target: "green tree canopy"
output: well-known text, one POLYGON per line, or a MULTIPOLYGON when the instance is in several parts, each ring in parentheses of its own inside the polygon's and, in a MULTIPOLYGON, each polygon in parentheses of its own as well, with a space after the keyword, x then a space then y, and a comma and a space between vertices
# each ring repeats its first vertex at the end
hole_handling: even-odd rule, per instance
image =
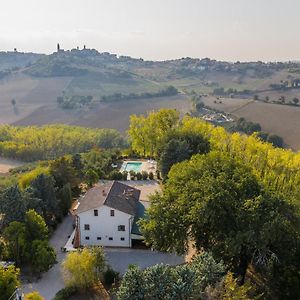
POLYGON ((145 298, 145 287, 143 275, 143 271, 138 267, 135 265, 131 265, 128 269, 124 276, 120 287, 118 291, 118 299, 123 300, 144 300, 145 298))
POLYGON ((42 211, 44 219, 48 221, 49 220, 50 220, 55 216, 59 215, 60 213, 58 201, 56 197, 56 192, 54 186, 55 183, 53 177, 48 175, 42 174, 40 174, 35 178, 31 184, 31 193, 33 198, 36 198, 41 200, 39 203, 41 211, 42 211))
POLYGON ((80 182, 79 178, 77 176, 77 172, 70 161, 65 157, 61 157, 53 161, 50 166, 50 173, 54 178, 57 186, 60 188, 69 183, 71 186, 71 188, 75 188, 80 182))
POLYGON ((65 185, 60 189, 58 191, 58 196, 60 211, 61 212, 63 216, 67 215, 72 204, 72 193, 70 184, 69 183, 65 185))
POLYGON ((147 242, 152 244, 154 248, 170 252, 174 250, 180 253, 184 253, 190 239, 194 240, 197 248, 211 251, 215 258, 222 259, 233 270, 241 276, 243 282, 246 271, 250 262, 257 257, 257 263, 267 261, 277 256, 279 260, 284 259, 285 250, 297 235, 295 230, 293 207, 277 197, 273 197, 264 191, 249 167, 238 160, 224 153, 211 152, 205 155, 196 155, 192 159, 173 166, 169 174, 169 179, 165 186, 162 194, 156 194, 148 211, 149 217, 141 222, 143 232, 147 242))
POLYGON ((200 154, 207 153, 210 149, 208 140, 204 138, 199 134, 191 132, 182 132, 178 130, 177 131, 173 131, 168 134, 163 138, 159 151, 159 165, 163 178, 167 178, 166 177, 172 165, 190 158, 192 155, 202 153, 200 154))
POLYGON ((18 266, 21 264, 22 258, 25 254, 25 251, 27 246, 26 233, 26 229, 24 224, 20 222, 14 221, 13 221, 5 228, 4 232, 4 236, 5 238, 8 243, 8 252, 9 258, 15 261, 18 266))
POLYGON ((24 219, 26 208, 26 204, 22 193, 17 185, 8 188, 3 191, 0 191, 0 213, 4 215, 4 219, 3 221, 4 225, 6 225, 11 222, 14 221, 23 221, 24 219))
POLYGON ((48 236, 48 229, 46 224, 43 218, 33 210, 30 210, 26 212, 25 220, 26 234, 26 238, 27 242, 31 243, 35 240, 47 240, 48 236))
POLYGON ((161 264, 149 267, 143 270, 136 266, 130 266, 124 276, 117 294, 119 300, 141 300, 145 299, 154 300, 186 300, 201 299, 204 294, 205 290, 209 285, 214 287, 216 283, 220 281, 225 274, 225 269, 222 263, 215 261, 211 255, 211 254, 204 252, 195 257, 195 259, 191 263, 177 266, 176 267, 163 264, 161 264))
POLYGON ((48 271, 52 265, 56 262, 56 255, 53 248, 49 246, 49 245, 48 241, 44 240, 34 240, 30 248, 31 263, 34 271, 35 272, 39 274, 40 273, 48 271))

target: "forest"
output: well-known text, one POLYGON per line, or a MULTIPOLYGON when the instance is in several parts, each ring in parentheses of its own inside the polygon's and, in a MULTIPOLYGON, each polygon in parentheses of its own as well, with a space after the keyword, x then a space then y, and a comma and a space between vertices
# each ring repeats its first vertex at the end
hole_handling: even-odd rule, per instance
POLYGON ((105 148, 103 149, 124 147, 125 141, 118 131, 111 129, 93 129, 75 126, 61 125, 47 125, 39 127, 35 126, 22 127, 18 127, 7 125, 0 125, 0 156, 17 159, 28 162, 51 159, 68 154, 73 154, 88 151, 94 147, 105 148))

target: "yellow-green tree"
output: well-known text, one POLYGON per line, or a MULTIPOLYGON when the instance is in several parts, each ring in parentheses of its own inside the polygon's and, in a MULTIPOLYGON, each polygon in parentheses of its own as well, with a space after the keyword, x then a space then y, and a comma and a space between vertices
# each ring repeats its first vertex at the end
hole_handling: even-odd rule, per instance
POLYGON ((108 148, 121 147, 125 142, 118 131, 111 129, 93 129, 75 126, 61 125, 29 126, 23 127, 19 127, 7 125, 0 125, 0 132, 1 139, 0 144, 0 155, 6 157, 17 158, 26 161, 33 161, 43 159, 52 159, 67 154, 71 154, 86 151, 90 149, 94 146, 104 148, 108 148))
POLYGON ((99 275, 103 266, 104 254, 101 250, 102 256, 98 250, 97 252, 94 248, 92 249, 85 248, 76 252, 72 252, 68 254, 65 260, 62 265, 62 270, 64 279, 66 286, 68 286, 86 289, 92 286, 96 283, 99 283, 99 275), (99 263, 100 255, 101 257, 101 263, 99 263))
POLYGON ((251 289, 251 286, 247 283, 243 285, 239 285, 236 278, 234 278, 233 274, 230 272, 228 272, 224 279, 221 295, 221 300, 250 300, 252 299, 248 295, 251 289))
POLYGON ((145 116, 141 115, 142 116, 132 115, 130 118, 130 125, 128 133, 131 139, 132 145, 133 150, 139 154, 145 156, 157 156, 159 146, 164 136, 179 125, 179 118, 180 114, 178 111, 171 109, 161 109, 155 113, 154 111, 149 113, 145 116))
POLYGON ((26 294, 24 300, 44 300, 44 299, 37 291, 33 291, 33 292, 26 294))
POLYGON ((20 188, 24 190, 26 188, 40 175, 43 174, 48 175, 49 173, 49 168, 47 167, 38 166, 38 167, 29 172, 28 172, 21 176, 19 180, 19 184, 20 188))
POLYGON ((9 266, 8 268, 4 268, 0 265, 0 300, 6 300, 10 298, 15 291, 17 287, 18 287, 20 283, 19 280, 19 276, 20 270, 15 268, 14 266, 9 266))

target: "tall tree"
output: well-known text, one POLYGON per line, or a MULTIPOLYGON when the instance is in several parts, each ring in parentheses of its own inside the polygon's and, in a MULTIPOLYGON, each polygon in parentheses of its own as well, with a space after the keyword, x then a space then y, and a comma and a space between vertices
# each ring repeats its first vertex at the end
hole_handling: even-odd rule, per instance
POLYGON ((142 115, 143 116, 132 115, 130 118, 130 126, 128 132, 130 136, 133 150, 140 154, 144 156, 157 156, 158 152, 158 149, 163 138, 167 133, 176 128, 179 124, 179 112, 175 110, 171 109, 161 109, 156 112, 150 112, 146 117, 142 115))
POLYGON ((99 176, 96 171, 95 171, 92 169, 88 169, 85 174, 85 180, 89 186, 90 187, 92 187, 95 183, 99 181, 99 176))
POLYGON ((57 187, 61 188, 65 185, 69 183, 70 184, 72 189, 76 187, 80 182, 79 178, 77 177, 77 173, 73 166, 72 165, 66 157, 62 157, 58 159, 57 159, 51 163, 50 170, 50 174, 54 177, 57 187))
POLYGON ((190 158, 193 154, 199 154, 207 153, 210 148, 208 140, 202 137, 202 135, 191 132, 183 132, 178 130, 170 133, 165 136, 162 141, 159 151, 159 166, 163 177, 166 178, 169 171, 172 165, 190 158))
POLYGON ((25 220, 26 234, 26 239, 29 244, 35 240, 47 240, 48 236, 48 229, 46 224, 43 218, 33 210, 30 210, 26 212, 25 220))
POLYGON ((53 217, 60 214, 58 203, 56 196, 56 192, 54 186, 55 183, 53 177, 48 175, 40 174, 33 181, 31 184, 32 194, 32 196, 36 198, 41 199, 40 203, 43 214, 44 219, 49 222, 53 217))
POLYGON ((19 267, 21 263, 25 253, 27 243, 26 238, 26 231, 25 226, 22 222, 13 221, 5 228, 4 232, 4 236, 5 238, 8 243, 8 254, 10 258, 11 259, 15 261, 19 267))
POLYGON ((38 274, 49 270, 55 262, 56 260, 56 255, 54 249, 49 245, 48 241, 44 240, 45 241, 39 240, 35 240, 32 242, 30 254, 31 258, 31 263, 34 271, 38 274))
POLYGON ((145 290, 145 285, 144 281, 143 272, 139 267, 135 265, 131 265, 128 269, 124 276, 117 294, 119 300, 144 300, 146 291, 145 290))
POLYGON ((100 264, 102 267, 102 259, 101 253, 103 254, 103 252, 98 251, 94 248, 90 249, 86 248, 76 252, 72 252, 68 254, 65 260, 62 265, 63 271, 64 280, 67 286, 82 288, 86 289, 90 287, 99 281, 99 273, 103 272, 103 268, 101 271, 100 264), (99 254, 101 258, 99 261, 99 254))
POLYGON ((243 283, 247 269, 251 261, 256 257, 256 264, 264 261, 263 265, 277 256, 279 260, 284 259, 283 250, 298 236, 291 228, 296 228, 293 207, 280 199, 267 194, 252 173, 249 167, 229 155, 216 152, 211 152, 205 155, 196 155, 191 160, 175 165, 169 173, 169 179, 162 194, 156 194, 148 211, 149 217, 141 222, 143 232, 147 242, 152 244, 157 249, 182 253, 186 250, 190 239, 194 239, 197 249, 211 251, 215 258, 222 259, 235 272, 240 275, 241 282, 243 283))
POLYGON ((81 177, 82 179, 84 166, 83 164, 81 154, 77 153, 72 156, 72 167, 77 171, 77 175, 80 179, 81 177))
POLYGON ((24 219, 26 208, 26 204, 24 200, 23 196, 18 186, 11 186, 0 193, 0 213, 4 215, 4 217, 3 224, 6 225, 13 221, 23 221, 24 219))
POLYGON ((72 201, 72 193, 71 188, 69 183, 65 185, 58 191, 58 196, 60 211, 64 216, 68 214, 70 207, 71 209, 72 201))

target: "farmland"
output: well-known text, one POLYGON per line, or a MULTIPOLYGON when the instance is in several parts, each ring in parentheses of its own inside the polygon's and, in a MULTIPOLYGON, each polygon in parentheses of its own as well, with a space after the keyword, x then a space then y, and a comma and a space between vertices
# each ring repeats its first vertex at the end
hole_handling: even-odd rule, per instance
POLYGON ((204 99, 205 104, 216 109, 231 113, 237 117, 243 117, 248 120, 259 123, 262 127, 262 130, 267 132, 276 134, 284 138, 285 143, 293 149, 298 151, 300 148, 300 142, 299 138, 300 132, 300 107, 267 103, 260 101, 254 101, 250 99, 239 99, 221 98, 220 101, 213 97, 209 97, 204 99), (216 100, 217 103, 213 102, 216 100))
POLYGON ((110 94, 117 91, 122 92, 158 91, 160 86, 147 81, 144 85, 143 80, 135 81, 122 81, 120 84, 99 82, 97 87, 95 77, 90 82, 87 77, 83 78, 81 83, 77 77, 61 77, 37 78, 22 74, 18 74, 0 81, 0 124, 33 125, 60 123, 93 127, 115 128, 123 132, 127 130, 130 114, 136 113, 140 114, 150 110, 157 109, 163 107, 179 109, 183 114, 190 110, 190 104, 187 98, 183 95, 150 99, 142 99, 138 101, 127 101, 120 103, 100 103, 91 109, 71 110, 64 110, 58 107, 56 98, 64 92, 68 94, 72 94, 74 90, 79 94, 92 94, 96 99, 102 95, 110 94), (17 101, 14 107, 11 102, 13 98, 17 101))
POLYGON ((61 94, 62 90, 65 89, 71 79, 67 77, 61 78, 33 78, 22 74, 19 74, 0 80, 0 124, 9 123, 13 123, 18 121, 29 115, 41 107, 46 107, 49 105, 56 103, 56 97, 61 94), (16 105, 12 106, 12 99, 15 99, 16 105))
POLYGON ((17 125, 38 125, 56 123, 63 123, 73 125, 78 125, 90 127, 113 128, 118 130, 124 133, 127 129, 129 124, 129 116, 132 114, 139 114, 158 109, 162 107, 178 109, 183 114, 190 110, 190 104, 186 97, 182 95, 167 97, 149 99, 145 99, 138 101, 130 100, 119 103, 100 103, 95 108, 91 109, 71 111, 59 109, 56 104, 42 106, 38 108, 30 114, 22 119, 14 123, 17 125))
POLYGON ((300 109, 296 106, 277 105, 271 102, 277 102, 284 98, 286 103, 291 103, 296 99, 300 99, 300 86, 292 87, 292 82, 300 79, 300 63, 264 63, 260 62, 244 63, 230 63, 208 59, 200 59, 186 58, 157 62, 116 55, 105 52, 101 53, 93 49, 87 49, 79 50, 73 49, 69 51, 56 52, 50 55, 33 56, 33 54, 7 53, 0 53, 0 60, 6 67, 0 81, 0 124, 6 123, 20 125, 37 125, 58 123, 96 127, 114 128, 126 133, 128 126, 128 119, 131 114, 139 114, 164 107, 178 109, 183 114, 189 111, 191 107, 189 99, 191 93, 206 95, 203 99, 205 104, 220 110, 232 113, 237 117, 244 117, 250 121, 259 122, 263 130, 282 136, 285 142, 294 149, 300 149, 298 138, 300 131, 299 113, 300 109), (174 86, 180 93, 174 96, 125 100, 115 103, 105 103, 100 101, 106 96, 110 96, 118 93, 129 98, 134 94, 147 94, 159 92, 169 86, 174 86), (89 97, 92 101, 91 105, 78 105, 70 109, 58 106, 57 97, 89 97), (217 100, 215 89, 223 89, 226 95, 221 95, 222 101, 217 100), (252 101, 255 95, 260 100, 268 99, 269 103, 252 101), (273 89, 272 85, 286 85, 284 88, 273 89), (229 89, 235 93, 231 100, 229 89), (18 69, 9 69, 9 65, 18 69))

